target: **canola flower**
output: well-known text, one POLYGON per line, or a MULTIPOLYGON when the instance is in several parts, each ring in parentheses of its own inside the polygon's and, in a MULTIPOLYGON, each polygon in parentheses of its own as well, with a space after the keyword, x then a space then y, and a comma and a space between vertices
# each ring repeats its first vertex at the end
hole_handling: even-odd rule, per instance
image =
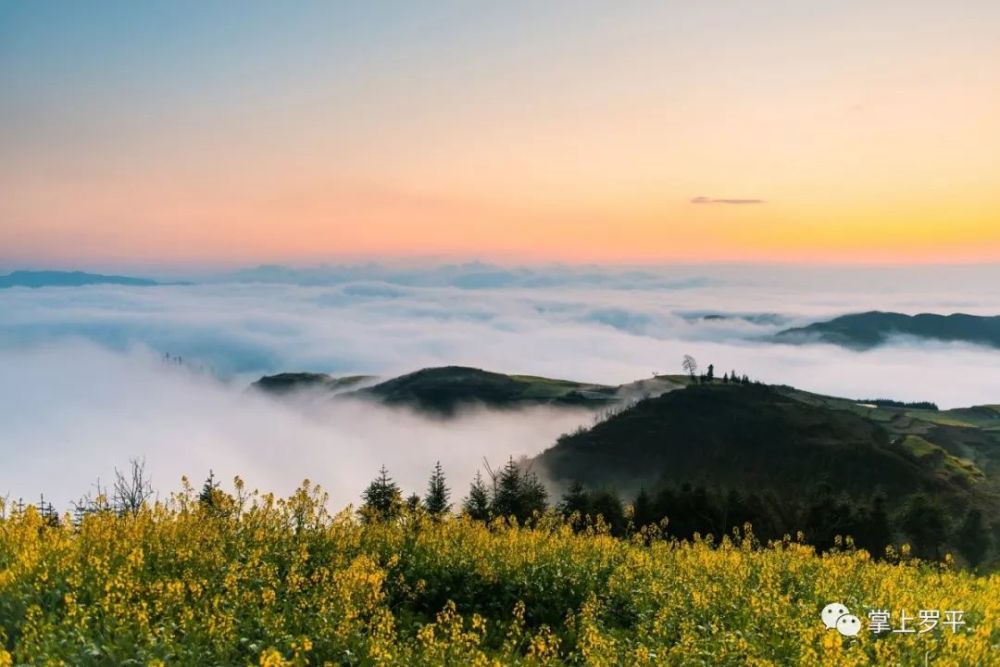
POLYGON ((489 526, 457 516, 438 520, 414 511, 391 523, 361 523, 350 510, 328 515, 322 491, 306 484, 288 499, 244 491, 238 479, 236 498, 219 494, 212 504, 201 503, 189 485, 168 500, 130 514, 94 513, 75 526, 68 517, 55 527, 34 509, 0 508, 0 665, 483 665, 923 665, 928 655, 933 665, 1000 665, 1000 579, 901 558, 876 561, 851 547, 822 555, 793 539, 762 547, 748 534, 683 543, 659 539, 655 527, 621 540, 610 536, 599 522, 580 533, 556 516, 543 516, 530 528, 499 520, 489 526), (847 638, 822 624, 819 610, 833 600, 863 616, 867 609, 962 609, 966 624, 957 633, 943 628, 919 635, 861 633, 847 638))

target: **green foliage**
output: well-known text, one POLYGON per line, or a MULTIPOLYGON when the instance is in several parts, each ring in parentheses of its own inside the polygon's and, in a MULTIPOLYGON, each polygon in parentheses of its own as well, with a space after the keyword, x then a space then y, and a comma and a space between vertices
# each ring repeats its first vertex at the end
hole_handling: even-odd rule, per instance
POLYGON ((428 488, 424 500, 424 506, 428 513, 434 516, 440 516, 449 512, 451 508, 450 500, 450 491, 447 486, 443 469, 439 460, 436 464, 428 483, 428 488))
POLYGON ((547 506, 547 491, 535 474, 530 469, 525 470, 511 458, 505 466, 495 475, 494 488, 490 509, 493 516, 516 518, 521 523, 527 522, 537 513, 543 513, 547 506))
POLYGON ((472 519, 479 521, 486 521, 491 518, 490 503, 490 496, 489 491, 482 477, 481 473, 477 472, 475 479, 471 484, 469 494, 463 504, 463 512, 472 519))
POLYGON ((388 405, 405 406, 443 416, 451 416, 464 407, 483 405, 496 408, 513 408, 537 404, 599 406, 615 402, 615 388, 606 386, 527 376, 513 376, 465 367, 449 366, 423 369, 355 392, 349 395, 377 400, 388 405))
MULTIPOLYGON (((750 489, 775 493, 781 500, 810 498, 824 483, 851 498, 869 500, 876 491, 884 494, 893 512, 919 489, 949 511, 972 505, 984 508, 994 504, 1000 494, 1000 419, 978 415, 990 428, 932 424, 910 416, 868 417, 890 409, 867 410, 852 402, 809 394, 785 387, 741 383, 694 384, 614 412, 593 428, 564 436, 535 459, 558 484, 578 480, 589 488, 611 487, 626 495, 668 484, 688 483, 722 489, 750 489)), ((947 413, 924 412, 938 417, 947 413)))
POLYGON ((957 531, 955 540, 957 547, 972 567, 978 566, 983 560, 989 550, 991 541, 982 511, 977 508, 972 508, 968 512, 957 531))
POLYGON ((821 556, 792 538, 764 547, 753 537, 677 541, 658 538, 655 530, 617 540, 603 527, 578 532, 552 513, 525 527, 497 519, 488 524, 448 515, 435 520, 422 511, 404 511, 396 519, 359 521, 349 511, 330 516, 319 488, 305 484, 289 498, 245 492, 237 479, 235 496, 218 495, 229 511, 217 514, 188 486, 164 503, 144 504, 134 513, 103 512, 87 515, 80 525, 49 526, 35 507, 0 507, 0 665, 259 665, 269 667, 316 665, 427 667, 442 665, 637 665, 819 665, 920 664, 929 650, 957 665, 992 665, 1000 636, 1000 580, 907 559, 876 561, 846 545, 821 556), (903 598, 929 609, 962 608, 969 632, 934 631, 913 642, 865 634, 849 642, 820 624, 819 612, 834 597, 853 610, 888 608, 903 598))
POLYGON ((384 465, 380 468, 379 475, 365 490, 362 495, 363 503, 359 513, 364 521, 382 520, 390 520, 398 517, 402 510, 402 495, 399 488, 389 475, 384 465))
POLYGON ((900 528, 911 538, 916 555, 926 558, 938 558, 940 554, 940 547, 944 543, 947 533, 947 525, 946 518, 940 507, 923 493, 912 496, 900 519, 900 528))

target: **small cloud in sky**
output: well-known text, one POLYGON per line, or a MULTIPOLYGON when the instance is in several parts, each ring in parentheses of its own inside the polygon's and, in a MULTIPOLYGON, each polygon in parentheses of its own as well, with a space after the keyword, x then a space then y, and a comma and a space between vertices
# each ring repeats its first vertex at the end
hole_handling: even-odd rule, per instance
POLYGON ((761 204, 766 202, 762 199, 740 198, 713 198, 701 196, 691 198, 690 203, 695 204, 729 204, 733 205, 752 204, 761 204))

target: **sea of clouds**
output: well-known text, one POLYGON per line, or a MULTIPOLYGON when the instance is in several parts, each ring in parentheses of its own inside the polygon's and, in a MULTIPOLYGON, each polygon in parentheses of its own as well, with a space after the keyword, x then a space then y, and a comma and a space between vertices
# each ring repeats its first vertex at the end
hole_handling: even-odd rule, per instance
POLYGON ((1000 351, 981 347, 899 339, 874 350, 858 352, 827 345, 776 345, 767 339, 779 330, 846 313, 876 310, 1000 315, 1000 269, 994 266, 890 269, 714 266, 631 269, 557 266, 514 269, 476 264, 401 267, 376 264, 306 268, 271 267, 198 275, 196 284, 149 287, 102 286, 0 290, 0 494, 34 499, 41 493, 63 505, 135 458, 144 456, 157 488, 168 493, 187 474, 197 486, 211 468, 223 479, 239 473, 252 485, 285 494, 306 477, 330 490, 335 505, 352 503, 383 462, 406 491, 422 491, 431 466, 441 460, 459 497, 484 458, 496 465, 508 456, 535 455, 562 434, 590 421, 589 414, 538 408, 514 413, 473 411, 447 422, 363 404, 339 403, 319 412, 246 392, 247 384, 262 374, 298 370, 391 376, 429 366, 452 364, 605 383, 623 383, 657 373, 679 372, 683 354, 763 380, 841 396, 929 400, 948 407, 1000 402, 1000 351), (183 357, 183 366, 164 362, 163 354, 183 357))

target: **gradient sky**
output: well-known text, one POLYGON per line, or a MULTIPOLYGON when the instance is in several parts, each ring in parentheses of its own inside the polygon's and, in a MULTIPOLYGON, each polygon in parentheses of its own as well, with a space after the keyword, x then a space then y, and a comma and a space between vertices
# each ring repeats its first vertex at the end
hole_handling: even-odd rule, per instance
POLYGON ((946 262, 1000 261, 1000 1, 613 2, 39 2, 0 0, 0 260, 7 264, 76 266, 89 263, 310 261, 364 257, 470 257, 524 261, 655 262, 663 261, 946 262))

